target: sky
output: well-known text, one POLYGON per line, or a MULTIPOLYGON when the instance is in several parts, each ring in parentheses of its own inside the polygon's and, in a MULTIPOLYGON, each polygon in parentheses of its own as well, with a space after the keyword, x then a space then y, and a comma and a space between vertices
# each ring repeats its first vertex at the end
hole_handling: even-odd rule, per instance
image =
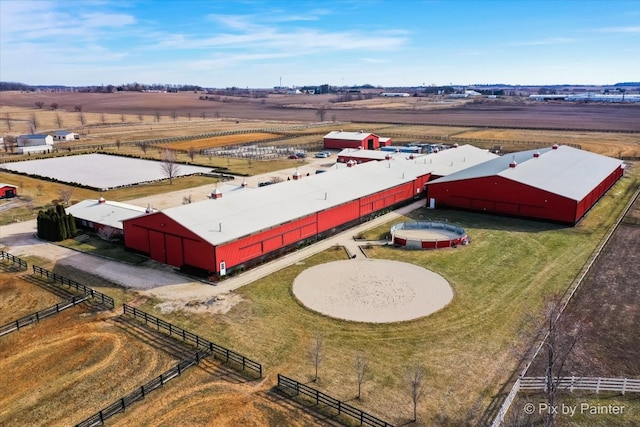
POLYGON ((528 85, 577 84, 611 85, 619 82, 640 81, 640 1, 559 1, 350 0, 334 1, 276 0, 124 1, 78 0, 56 1, 0 0, 0 80, 37 85, 56 84, 73 86, 134 83, 191 84, 206 87, 270 88, 275 86, 348 85, 401 86, 499 84, 528 85))

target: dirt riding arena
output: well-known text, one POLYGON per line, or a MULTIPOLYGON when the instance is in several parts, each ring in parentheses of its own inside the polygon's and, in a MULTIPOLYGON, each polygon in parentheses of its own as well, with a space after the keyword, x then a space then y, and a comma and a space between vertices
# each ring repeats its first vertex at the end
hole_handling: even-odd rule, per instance
POLYGON ((302 304, 311 309, 331 317, 358 322, 381 323, 407 321, 426 316, 445 307, 453 299, 453 289, 442 276, 415 265, 396 261, 367 259, 354 261, 353 260, 337 261, 312 267, 302 272, 295 280, 293 286, 293 293, 302 304))

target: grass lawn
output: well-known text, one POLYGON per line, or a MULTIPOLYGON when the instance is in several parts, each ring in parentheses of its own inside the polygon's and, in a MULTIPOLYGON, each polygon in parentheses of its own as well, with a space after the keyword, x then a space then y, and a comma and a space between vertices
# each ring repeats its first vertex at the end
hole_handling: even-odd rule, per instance
MULTIPOLYGON (((566 227, 540 222, 447 210, 419 210, 410 215, 414 220, 432 216, 445 217, 464 226, 473 240, 470 246, 436 251, 412 251, 390 247, 375 247, 367 252, 372 257, 404 261, 423 266, 444 276, 454 288, 455 295, 451 304, 433 315, 413 321, 393 324, 363 324, 332 319, 306 309, 294 299, 291 289, 293 279, 308 266, 344 258, 344 251, 329 250, 237 290, 245 300, 225 315, 208 316, 185 313, 170 316, 169 320, 263 363, 268 377, 281 373, 303 381, 313 380, 313 369, 308 352, 314 335, 318 333, 324 337, 324 357, 319 372, 320 380, 315 386, 339 399, 344 399, 397 425, 411 418, 411 403, 405 379, 407 368, 417 362, 426 369, 425 394, 419 406, 419 417, 425 425, 475 425, 500 387, 518 367, 518 359, 530 345, 532 325, 526 319, 529 314, 538 315, 543 298, 551 293, 566 290, 576 278, 584 264, 613 223, 639 182, 637 173, 623 178, 589 213, 577 227, 566 227), (357 388, 353 364, 354 353, 362 349, 370 360, 371 376, 364 386, 362 400, 354 400, 357 388)), ((391 223, 369 233, 375 238, 387 232, 391 223)), ((154 311, 154 301, 148 301, 142 309, 154 311)))
POLYGON ((79 241, 72 239, 68 239, 61 242, 57 242, 58 245, 79 251, 93 254, 107 258, 116 260, 131 264, 139 264, 149 259, 147 257, 131 252, 125 251, 123 242, 108 242, 97 237, 92 236, 85 240, 79 241))

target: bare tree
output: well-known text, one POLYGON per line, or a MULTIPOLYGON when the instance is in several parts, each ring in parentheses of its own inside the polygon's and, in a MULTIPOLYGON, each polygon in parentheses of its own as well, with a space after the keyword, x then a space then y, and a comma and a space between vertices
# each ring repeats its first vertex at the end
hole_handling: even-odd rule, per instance
POLYGON ((206 116, 205 112, 202 112, 201 115, 202 120, 205 120, 206 116))
POLYGON ((544 302, 542 319, 536 321, 538 331, 544 340, 541 355, 544 361, 545 373, 546 404, 549 409, 545 414, 545 426, 550 427, 555 426, 555 412, 550 408, 555 408, 557 391, 561 380, 566 373, 565 366, 570 357, 572 351, 579 339, 580 324, 570 320, 566 314, 562 314, 563 307, 561 294, 552 296, 544 302))
POLYGON ((187 115, 189 121, 191 121, 192 115, 192 113, 190 112, 188 112, 187 115))
POLYGON ((57 126, 59 129, 62 128, 63 124, 63 121, 60 114, 58 113, 56 113, 56 122, 57 126))
POLYGON ((161 168, 166 177, 170 180, 171 185, 173 180, 177 175, 180 168, 178 163, 176 162, 177 158, 175 151, 166 149, 162 154, 161 168))
POLYGON ((74 107, 74 111, 79 112, 81 112, 83 107, 82 105, 75 105, 74 107))
POLYGON ((110 241, 114 239, 114 238, 118 236, 118 230, 112 227, 108 226, 104 226, 99 229, 96 233, 99 238, 106 241, 110 241))
POLYGON ((35 113, 34 112, 31 116, 29 123, 29 128, 31 133, 36 133, 38 128, 39 124, 37 117, 35 113))
POLYGON ((143 140, 138 144, 144 155, 145 153, 146 155, 149 146, 148 142, 143 140))
POLYGON ((101 124, 105 124, 106 122, 106 117, 104 113, 101 113, 100 120, 101 124))
POLYGON ((187 196, 183 196, 183 199, 182 204, 184 205, 193 203, 192 202, 192 195, 190 194, 187 196))
POLYGON ((192 146, 190 146, 188 150, 188 155, 192 162, 194 160, 196 153, 197 155, 197 150, 192 146))
POLYGON ((121 119, 121 123, 125 123, 126 121, 125 113, 124 115, 122 112, 120 119, 121 119))
POLYGON ((42 183, 38 183, 36 187, 37 191, 37 193, 40 197, 43 193, 44 185, 42 183))
POLYGON ((139 113, 141 114, 138 114, 138 119, 140 123, 142 123, 144 118, 143 114, 139 113))
POLYGON ((120 139, 116 139, 115 143, 118 150, 121 148, 121 141, 120 139))
POLYGON ((320 121, 323 122, 325 118, 326 112, 326 110, 324 106, 322 106, 317 110, 316 114, 319 118, 320 121))
POLYGON ((5 113, 5 121, 7 128, 7 129, 10 133, 12 129, 12 122, 10 116, 9 112, 5 113))
POLYGON ((366 382, 369 370, 368 360, 362 351, 357 351, 354 358, 354 368, 356 376, 358 386, 358 390, 357 399, 360 399, 361 395, 361 391, 362 385, 366 382))
POLYGON ((174 109, 174 111, 172 111, 172 118, 175 123, 177 120, 177 113, 174 109))
POLYGON ((36 107, 40 109, 44 106, 44 102, 42 101, 38 101, 36 102, 35 103, 36 107))
POLYGON ((219 119, 220 118, 220 114, 217 110, 214 114, 215 118, 219 119))
POLYGON ((6 152, 13 153, 15 148, 17 145, 17 138, 12 135, 8 135, 3 138, 3 147, 5 151, 6 152))
POLYGON ((63 205, 68 206, 71 199, 73 193, 73 189, 69 188, 63 187, 59 189, 58 190, 58 194, 59 198, 63 205))
POLYGON ((273 184, 279 183, 284 181, 284 178, 281 176, 273 176, 270 178, 270 182, 273 184))
POLYGON ((424 368, 416 363, 407 371, 407 383, 409 387, 413 408, 413 421, 417 421, 417 408, 418 404, 424 393, 423 381, 424 379, 424 368))
POLYGON ((59 104, 55 102, 50 104, 50 108, 53 110, 57 110, 59 106, 59 104))
POLYGON ((156 122, 160 122, 160 113, 161 112, 157 111, 156 110, 155 117, 156 122))
POLYGON ((82 126, 85 126, 86 122, 86 118, 84 114, 80 110, 78 113, 78 117, 80 122, 82 126))
POLYGON ((316 382, 318 379, 318 369, 324 357, 323 348, 324 344, 322 335, 317 332, 314 336, 309 352, 309 355, 314 366, 315 372, 313 381, 316 382))

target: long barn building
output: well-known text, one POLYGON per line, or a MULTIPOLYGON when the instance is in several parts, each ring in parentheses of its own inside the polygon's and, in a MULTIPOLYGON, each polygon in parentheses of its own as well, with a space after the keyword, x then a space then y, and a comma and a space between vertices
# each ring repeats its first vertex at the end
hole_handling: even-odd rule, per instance
POLYGON ((589 210, 623 174, 625 164, 620 160, 566 146, 555 145, 544 149, 525 151, 500 157, 432 181, 428 185, 428 197, 434 199, 437 205, 480 211, 489 213, 539 219, 574 225, 580 221, 589 210))
POLYGON ((438 175, 454 172, 497 156, 471 146, 464 146, 457 150, 410 160, 401 159, 355 165, 350 164, 336 164, 336 169, 324 174, 303 177, 296 173, 293 180, 255 189, 247 188, 231 193, 216 193, 212 199, 163 210, 123 221, 125 247, 149 255, 152 259, 181 268, 220 277, 236 269, 249 267, 302 245, 364 221, 378 212, 422 196, 432 170, 440 168, 438 175))

